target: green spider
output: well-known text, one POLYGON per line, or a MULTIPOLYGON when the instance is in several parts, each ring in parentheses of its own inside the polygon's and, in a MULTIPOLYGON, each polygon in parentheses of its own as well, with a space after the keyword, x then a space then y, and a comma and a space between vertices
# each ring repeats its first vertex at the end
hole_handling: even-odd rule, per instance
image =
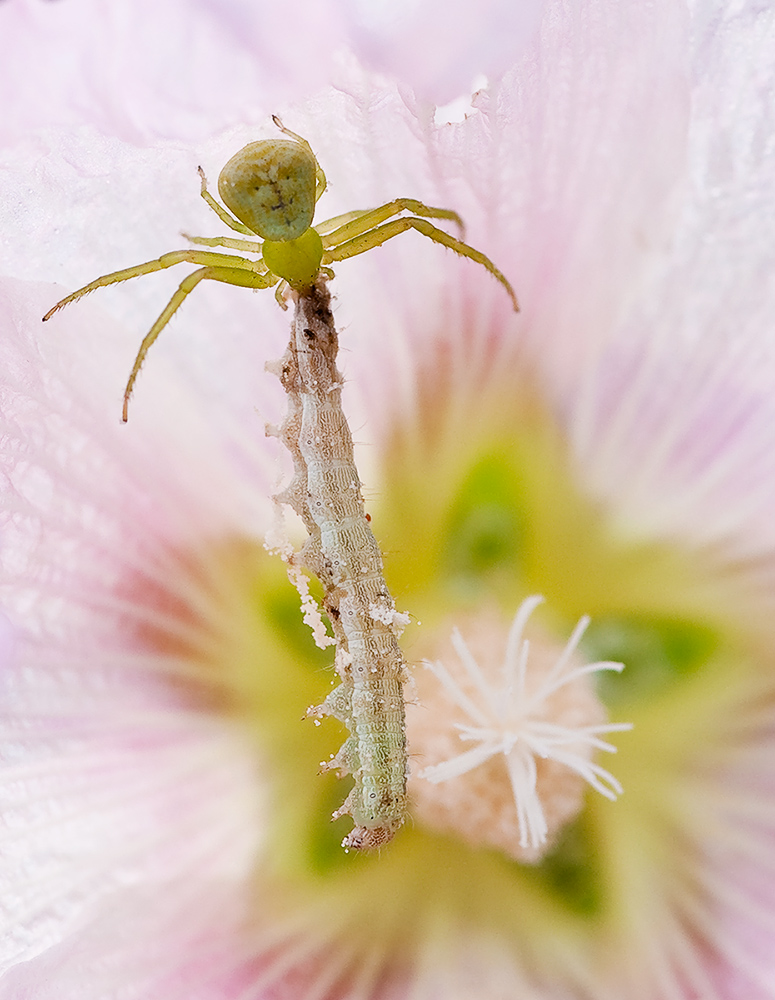
POLYGON ((462 219, 455 211, 427 206, 416 199, 399 198, 374 209, 353 211, 312 226, 316 204, 326 188, 326 178, 308 142, 285 127, 275 115, 272 120, 288 139, 261 140, 247 145, 229 160, 219 175, 218 188, 226 210, 209 193, 204 172, 200 166, 201 196, 225 224, 235 231, 262 240, 247 240, 224 237, 185 237, 194 244, 217 247, 258 255, 256 260, 237 255, 195 250, 169 251, 158 259, 104 275, 62 299, 43 317, 44 322, 63 307, 96 289, 183 263, 201 265, 182 282, 142 342, 125 389, 122 419, 127 422, 129 400, 147 352, 180 305, 202 279, 209 279, 256 289, 278 285, 276 296, 284 309, 287 289, 303 294, 314 284, 318 276, 334 277, 328 264, 366 252, 410 228, 482 265, 504 285, 517 312, 517 299, 509 281, 487 256, 430 223, 429 218, 451 221, 463 229, 462 219), (413 214, 387 221, 405 211, 413 214))

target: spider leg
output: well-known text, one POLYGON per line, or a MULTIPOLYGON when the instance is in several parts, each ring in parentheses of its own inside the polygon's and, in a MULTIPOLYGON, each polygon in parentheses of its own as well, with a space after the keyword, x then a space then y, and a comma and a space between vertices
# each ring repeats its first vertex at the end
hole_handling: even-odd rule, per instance
POLYGON ((249 236, 256 236, 254 232, 238 220, 222 206, 218 203, 208 190, 206 177, 202 167, 199 165, 198 170, 201 180, 201 196, 209 206, 227 226, 236 231, 249 236))
POLYGON ((251 288, 268 288, 278 280, 276 276, 271 274, 261 274, 236 266, 205 266, 191 273, 183 280, 141 343, 124 392, 122 419, 125 423, 128 418, 128 404, 138 375, 149 349, 185 299, 203 279, 210 279, 251 288))
POLYGON ((419 217, 449 220, 458 226, 462 237, 464 233, 464 224, 459 214, 451 210, 432 207, 414 199, 398 198, 377 208, 347 214, 327 221, 316 227, 322 238, 324 248, 334 247, 377 227, 393 216, 405 211, 419 217), (332 229, 332 224, 340 223, 332 229))
POLYGON ((360 254, 378 246, 395 236, 410 229, 414 229, 436 242, 445 246, 462 256, 469 258, 483 266, 504 286, 512 301, 515 311, 520 311, 512 286, 503 274, 486 255, 453 237, 424 219, 410 217, 397 219, 363 233, 325 251, 323 258, 324 263, 345 259, 360 254))
POLYGON ((282 279, 277 286, 275 293, 275 298, 277 302, 284 311, 287 311, 288 306, 286 300, 291 287, 285 279, 282 279))
POLYGON ((318 201, 326 189, 327 185, 326 177, 308 141, 296 133, 285 127, 280 118, 276 115, 272 115, 272 119, 274 123, 282 132, 295 140, 309 151, 315 161, 316 171, 316 184, 315 203, 318 201))
POLYGON ((198 245, 223 247, 243 252, 260 253, 262 244, 258 241, 252 241, 223 237, 208 238, 192 236, 182 231, 181 235, 190 242, 198 245))
POLYGON ((325 237, 346 223, 359 219, 371 210, 355 210, 330 218, 314 226, 314 227, 325 243, 325 237))
POLYGON ((256 265, 251 261, 230 255, 191 250, 184 250, 167 253, 155 260, 107 274, 98 278, 67 296, 54 305, 43 318, 45 322, 57 311, 96 289, 168 268, 182 262, 211 266, 220 266, 255 269, 256 265))
POLYGON ((317 203, 327 187, 327 180, 325 174, 315 158, 316 170, 316 184, 315 203, 317 203))

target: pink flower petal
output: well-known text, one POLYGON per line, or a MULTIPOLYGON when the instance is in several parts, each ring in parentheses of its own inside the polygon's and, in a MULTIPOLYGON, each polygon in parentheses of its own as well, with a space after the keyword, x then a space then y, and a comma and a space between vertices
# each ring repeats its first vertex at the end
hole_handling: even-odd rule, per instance
POLYGON ((538 0, 516 4, 495 0, 476 5, 430 3, 385 9, 355 1, 343 4, 332 0, 287 0, 277 3, 242 0, 114 0, 109 5, 93 0, 63 3, 17 0, 0 4, 0 92, 5 110, 0 127, 0 145, 8 145, 43 127, 75 128, 84 124, 140 144, 161 136, 191 141, 237 122, 259 124, 289 101, 325 88, 338 75, 341 59, 351 48, 366 65, 390 74, 425 101, 446 101, 467 92, 475 75, 500 72, 529 39, 537 22, 538 0))
POLYGON ((410 0, 395 0, 389 3, 375 3, 370 0, 346 0, 344 6, 348 13, 349 31, 355 53, 365 66, 388 74, 400 83, 408 84, 423 101, 443 104, 466 93, 476 76, 497 76, 514 63, 533 39, 539 23, 541 4, 535 0, 491 0, 473 5, 464 0, 448 0, 444 3, 410 0))

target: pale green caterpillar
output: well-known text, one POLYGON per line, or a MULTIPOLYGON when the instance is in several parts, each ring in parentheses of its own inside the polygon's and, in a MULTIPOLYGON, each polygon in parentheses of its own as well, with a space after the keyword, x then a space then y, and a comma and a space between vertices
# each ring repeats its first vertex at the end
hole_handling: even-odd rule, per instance
POLYGON ((336 756, 324 766, 354 775, 354 787, 334 818, 349 812, 356 824, 342 844, 347 848, 372 848, 388 842, 402 824, 406 810, 406 761, 403 681, 404 663, 396 638, 406 620, 397 614, 383 575, 381 555, 364 510, 359 479, 354 460, 351 434, 341 407, 342 378, 336 366, 338 343, 324 277, 305 294, 295 294, 293 333, 285 357, 271 368, 278 374, 289 397, 289 413, 278 433, 294 458, 293 482, 277 499, 291 505, 304 522, 310 536, 300 553, 290 557, 291 562, 304 564, 319 577, 324 589, 324 608, 331 623, 337 647, 336 663, 342 682, 312 714, 336 716, 352 732, 336 756))

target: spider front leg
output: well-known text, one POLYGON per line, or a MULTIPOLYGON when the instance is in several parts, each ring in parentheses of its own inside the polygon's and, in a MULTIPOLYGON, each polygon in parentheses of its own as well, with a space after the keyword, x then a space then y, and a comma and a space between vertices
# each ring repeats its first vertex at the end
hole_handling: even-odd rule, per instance
MULTIPOLYGON (((414 229, 436 242, 445 246, 462 256, 469 258, 483 266, 504 286, 510 297, 515 311, 519 311, 519 306, 512 286, 503 274, 486 255, 431 224, 426 219, 411 217, 394 220, 371 229, 325 250, 322 261, 326 264, 337 260, 343 260, 375 248, 397 235, 410 229, 414 229)), ((331 234, 331 237, 357 223, 350 223, 331 234)))
POLYGON ((326 238, 337 229, 341 227, 346 223, 360 219, 365 215, 372 210, 353 210, 328 219, 318 224, 313 227, 321 237, 325 244, 326 238))
MULTIPOLYGON (((128 421, 128 405, 136 380, 149 349, 185 299, 202 280, 210 279, 254 289, 270 287, 278 281, 278 277, 270 273, 260 274, 232 263, 232 266, 211 266, 203 267, 184 278, 180 285, 141 343, 124 392, 122 416, 123 423, 128 421)), ((226 259, 234 263, 235 258, 222 255, 226 259)), ((214 257, 220 255, 205 255, 214 257)))
POLYGON ((393 216, 405 211, 410 212, 415 216, 453 221, 463 237, 465 233, 464 223, 458 213, 450 210, 428 206, 416 199, 398 198, 377 208, 347 213, 324 222, 314 227, 321 236, 324 248, 334 247, 374 229, 393 216))
POLYGON ((256 264, 248 260, 243 261, 230 255, 191 250, 169 252, 155 260, 107 274, 98 278, 67 296, 55 304, 43 317, 44 322, 65 306, 102 287, 128 280, 171 267, 179 263, 191 263, 207 266, 243 267, 251 270, 258 268, 263 274, 266 270, 263 264, 256 264))

